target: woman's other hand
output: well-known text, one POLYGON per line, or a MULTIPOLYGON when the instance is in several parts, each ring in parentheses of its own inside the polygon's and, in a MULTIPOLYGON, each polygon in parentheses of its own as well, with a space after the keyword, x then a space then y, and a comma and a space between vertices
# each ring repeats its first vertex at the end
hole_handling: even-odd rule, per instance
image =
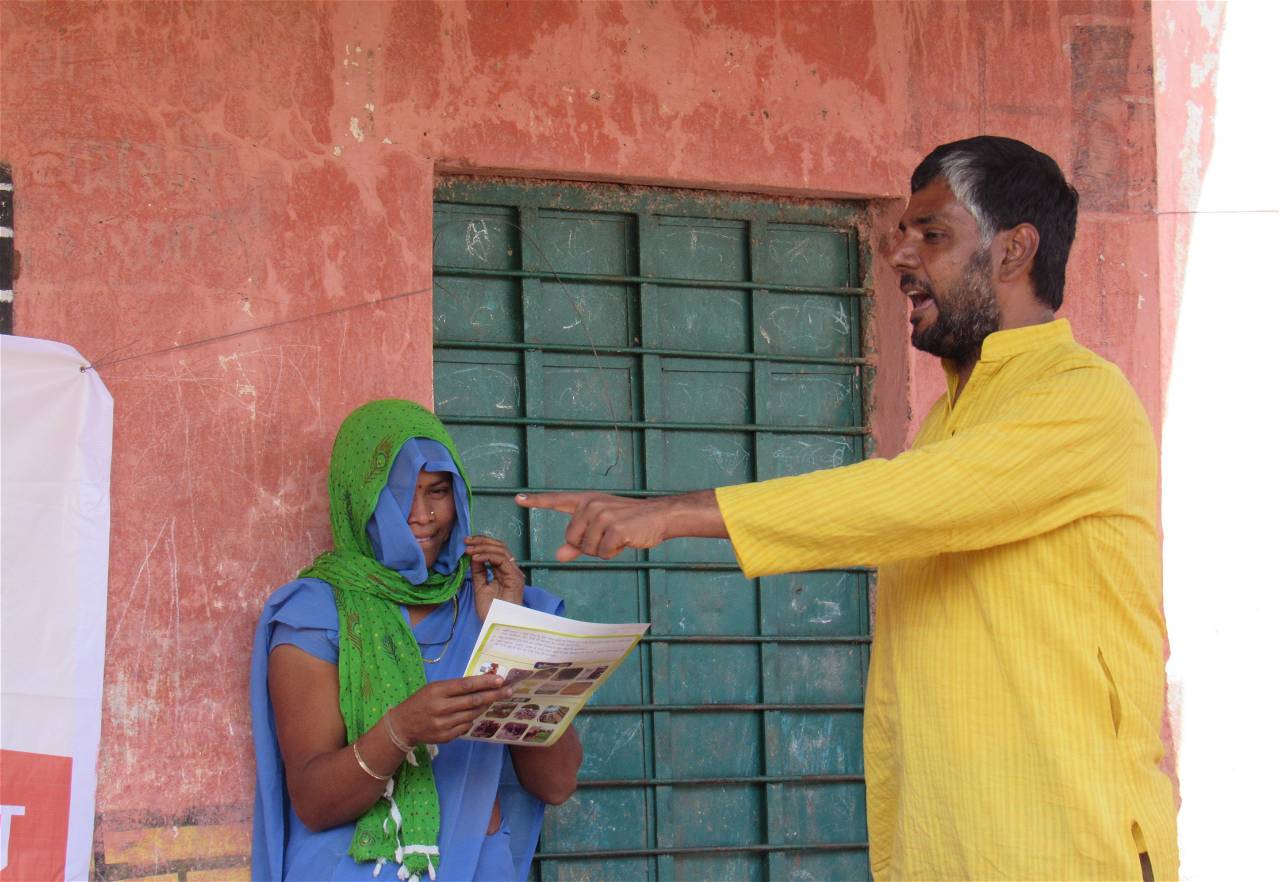
POLYGON ((347 743, 346 730, 340 707, 337 666, 315 658, 287 643, 270 652, 269 685, 290 800, 301 821, 312 831, 324 830, 360 818, 382 795, 387 777, 393 774, 406 759, 390 733, 389 722, 400 740, 415 743, 443 743, 466 733, 474 720, 494 701, 509 697, 512 690, 496 674, 440 681, 426 685, 387 713, 380 722, 357 739, 355 750, 347 743))
POLYGON ((494 674, 476 676, 431 682, 387 713, 397 735, 413 744, 442 744, 467 733, 474 721, 493 702, 509 698, 512 692, 512 687, 504 687, 502 678, 494 674))
POLYGON ((576 730, 571 725, 552 747, 532 747, 508 745, 514 768, 522 786, 530 793, 542 801, 552 805, 562 804, 576 791, 578 772, 583 759, 583 751, 576 730))
POLYGON ((493 599, 499 599, 519 605, 523 605, 523 593, 525 585, 524 573, 516 564, 513 555, 503 542, 493 537, 482 535, 473 535, 465 539, 465 552, 471 556, 471 570, 477 616, 482 622, 486 618, 493 599))

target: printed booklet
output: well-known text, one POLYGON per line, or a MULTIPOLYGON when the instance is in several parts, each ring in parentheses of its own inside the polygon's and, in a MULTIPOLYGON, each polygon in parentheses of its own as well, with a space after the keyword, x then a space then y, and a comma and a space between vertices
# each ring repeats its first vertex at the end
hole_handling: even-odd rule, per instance
POLYGON ((482 626, 477 643, 465 670, 465 676, 494 672, 504 677, 506 683, 515 686, 512 698, 493 704, 480 716, 464 738, 547 747, 555 743, 588 700, 613 673, 649 629, 649 623, 611 624, 582 622, 537 611, 495 599, 482 626))

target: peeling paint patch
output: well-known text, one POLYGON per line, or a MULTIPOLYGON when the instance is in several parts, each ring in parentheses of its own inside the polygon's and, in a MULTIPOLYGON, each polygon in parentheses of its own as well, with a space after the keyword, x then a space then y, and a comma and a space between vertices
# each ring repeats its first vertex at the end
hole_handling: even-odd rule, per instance
POLYGON ((1216 36, 1222 25, 1225 3, 1217 2, 1206 2, 1206 0, 1198 0, 1197 9, 1201 25, 1208 31, 1211 36, 1216 36))
POLYGON ((1218 65, 1218 54, 1210 52, 1206 54, 1201 60, 1193 62, 1190 69, 1192 88, 1198 88, 1215 75, 1218 65))
POLYGON ((352 135, 358 142, 362 142, 365 136, 357 117, 350 117, 350 131, 352 135))
POLYGON ((1188 99, 1186 106, 1187 118, 1180 158, 1181 169, 1178 183, 1180 200, 1187 209, 1193 210, 1198 202, 1199 193, 1203 177, 1200 150, 1204 118, 1204 110, 1197 102, 1188 99))

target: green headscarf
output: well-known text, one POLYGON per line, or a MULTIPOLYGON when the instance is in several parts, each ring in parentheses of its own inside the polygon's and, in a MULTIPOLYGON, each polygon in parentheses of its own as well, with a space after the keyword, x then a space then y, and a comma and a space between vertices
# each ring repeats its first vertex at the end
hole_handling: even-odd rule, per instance
MULTIPOLYGON (((409 438, 426 438, 443 444, 450 454, 466 487, 469 508, 472 491, 453 442, 439 419, 420 405, 400 399, 372 401, 351 413, 339 429, 333 447, 328 480, 334 551, 322 554, 298 576, 319 578, 332 585, 339 616, 339 701, 349 744, 373 727, 387 711, 426 685, 420 647, 400 611, 399 604, 438 604, 454 598, 470 565, 465 555, 449 575, 432 572, 427 582, 416 586, 375 559, 366 529, 395 457, 409 438)), ((414 877, 426 872, 434 879, 434 866, 422 846, 436 848, 440 825, 439 800, 427 750, 420 745, 389 781, 385 795, 358 820, 349 852, 358 861, 396 861, 414 877)))

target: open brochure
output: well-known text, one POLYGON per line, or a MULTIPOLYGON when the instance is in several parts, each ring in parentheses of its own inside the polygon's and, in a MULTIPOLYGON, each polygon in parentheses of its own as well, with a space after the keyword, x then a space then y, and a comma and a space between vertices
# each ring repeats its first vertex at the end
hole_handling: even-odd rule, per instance
POLYGON ((465 738, 545 747, 554 744, 594 693, 609 678, 649 628, 649 623, 609 624, 575 621, 495 599, 483 624, 476 645, 465 670, 466 676, 495 672, 515 688, 511 699, 492 704, 477 720, 465 738))

